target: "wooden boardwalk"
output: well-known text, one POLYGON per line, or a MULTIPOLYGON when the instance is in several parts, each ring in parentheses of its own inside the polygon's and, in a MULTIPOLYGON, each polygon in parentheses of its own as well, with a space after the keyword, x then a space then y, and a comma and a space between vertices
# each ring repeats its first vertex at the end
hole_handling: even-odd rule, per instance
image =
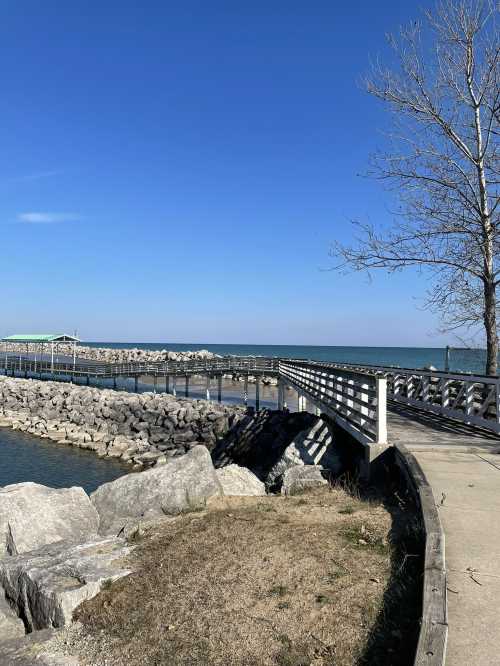
POLYGON ((399 442, 403 444, 413 451, 444 450, 468 451, 481 450, 485 452, 500 452, 500 438, 494 433, 450 419, 431 412, 426 412, 395 403, 390 401, 388 408, 388 439, 391 444, 399 442))

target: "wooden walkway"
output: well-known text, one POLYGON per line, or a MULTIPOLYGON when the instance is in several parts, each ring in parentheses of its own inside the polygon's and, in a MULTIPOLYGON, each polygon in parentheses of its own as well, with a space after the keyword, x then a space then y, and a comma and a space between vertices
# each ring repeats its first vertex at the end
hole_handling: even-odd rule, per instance
POLYGON ((500 666, 499 638, 500 634, 500 439, 492 434, 433 414, 418 412, 403 406, 391 404, 389 409, 388 420, 389 442, 402 442, 415 456, 431 485, 445 535, 445 547, 449 627, 446 666, 500 666))
POLYGON ((467 425, 431 412, 426 412, 395 403, 391 401, 388 406, 388 438, 391 445, 400 442, 413 451, 445 450, 468 451, 481 450, 485 452, 500 452, 500 438, 495 434, 477 427, 467 425))

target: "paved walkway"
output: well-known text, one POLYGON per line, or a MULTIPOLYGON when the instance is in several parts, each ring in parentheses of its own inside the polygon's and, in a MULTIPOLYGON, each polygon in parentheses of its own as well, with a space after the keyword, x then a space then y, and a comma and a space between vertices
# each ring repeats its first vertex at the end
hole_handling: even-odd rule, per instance
POLYGON ((389 416, 389 436, 392 442, 399 440, 413 452, 432 487, 445 533, 445 549, 447 573, 449 629, 446 666, 500 666, 500 439, 455 423, 397 407, 389 416))

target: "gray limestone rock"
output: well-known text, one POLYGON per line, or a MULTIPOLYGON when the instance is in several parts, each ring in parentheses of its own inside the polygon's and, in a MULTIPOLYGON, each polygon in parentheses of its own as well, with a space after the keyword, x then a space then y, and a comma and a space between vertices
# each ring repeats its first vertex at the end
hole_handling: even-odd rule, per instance
POLYGON ((52 627, 61 627, 71 622, 73 610, 83 601, 91 598, 99 592, 104 580, 115 580, 131 573, 122 560, 130 553, 131 549, 123 540, 115 537, 98 538, 86 543, 59 542, 47 545, 25 554, 0 560, 0 582, 18 614, 23 617, 29 631, 52 627))
POLYGON ((7 600, 3 589, 0 585, 0 644, 4 641, 21 637, 25 635, 25 628, 22 621, 12 609, 7 600))
POLYGON ((340 473, 342 469, 342 462, 339 454, 336 450, 332 435, 329 426, 325 421, 319 419, 312 427, 300 432, 286 449, 268 474, 266 480, 266 486, 271 487, 280 481, 287 469, 299 465, 320 465, 334 474, 340 473))
POLYGON ((281 493, 287 495, 295 495, 300 494, 307 490, 329 484, 322 475, 323 467, 315 465, 297 465, 288 469, 284 472, 281 493))
POLYGON ((84 490, 79 487, 56 489, 30 482, 5 486, 0 489, 0 557, 7 555, 16 555, 30 551, 44 545, 66 539, 83 541, 96 534, 99 522, 98 514, 84 490))
POLYGON ((91 494, 91 499, 99 514, 100 520, 99 533, 104 534, 117 534, 127 526, 141 518, 147 519, 162 514, 173 515, 198 509, 206 504, 207 500, 214 496, 220 496, 222 492, 209 452, 204 446, 195 446, 185 455, 169 459, 165 464, 143 472, 124 476, 114 481, 104 484, 91 494))
POLYGON ((258 479, 258 477, 246 468, 233 464, 227 466, 216 470, 217 476, 221 484, 224 496, 259 496, 266 495, 265 484, 258 479))

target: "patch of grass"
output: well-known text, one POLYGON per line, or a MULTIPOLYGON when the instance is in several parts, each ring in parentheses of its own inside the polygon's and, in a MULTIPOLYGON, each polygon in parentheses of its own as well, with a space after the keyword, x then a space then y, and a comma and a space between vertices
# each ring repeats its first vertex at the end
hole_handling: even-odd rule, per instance
POLYGON ((351 515, 355 513, 355 508, 349 505, 344 507, 343 507, 337 512, 340 514, 347 515, 351 515))
POLYGON ((276 664, 279 666, 310 666, 312 659, 310 652, 306 647, 302 646, 287 645, 280 649, 276 656, 276 664))
POLYGON ((347 571, 342 571, 338 570, 336 571, 330 572, 323 578, 324 582, 331 585, 335 583, 342 577, 346 575, 347 575, 347 571))
POLYGON ((331 603, 331 599, 327 595, 320 593, 315 596, 315 602, 318 604, 323 605, 331 603))
POLYGON ((267 503, 264 503, 259 505, 259 509, 264 512, 276 512, 276 510, 271 504, 267 503))
POLYGON ((283 597, 289 594, 289 589, 287 586, 281 585, 276 585, 269 590, 269 594, 270 596, 274 596, 283 597))
POLYGON ((112 586, 113 582, 113 580, 109 578, 104 580, 101 583, 101 590, 104 591, 110 590, 112 586))
POLYGON ((319 654, 325 665, 354 666, 365 650, 371 628, 370 619, 382 610, 384 593, 390 573, 390 559, 380 555, 375 546, 360 547, 361 525, 369 526, 370 539, 386 538, 391 526, 390 516, 383 508, 352 499, 340 488, 323 487, 302 495, 297 501, 277 496, 270 503, 254 497, 224 498, 211 502, 199 518, 182 515, 147 530, 126 563, 136 573, 115 582, 76 610, 75 617, 81 624, 79 643, 86 663, 98 663, 103 653, 114 666, 195 666, 255 664, 269 666, 311 666, 319 654), (348 505, 356 506, 356 516, 339 515, 339 509, 348 505), (376 577, 381 583, 374 586, 369 577, 376 577))
POLYGON ((342 537, 351 544, 358 547, 370 549, 381 555, 389 555, 389 548, 387 540, 387 535, 382 533, 372 525, 368 528, 362 523, 354 523, 345 527, 341 533, 342 537))

